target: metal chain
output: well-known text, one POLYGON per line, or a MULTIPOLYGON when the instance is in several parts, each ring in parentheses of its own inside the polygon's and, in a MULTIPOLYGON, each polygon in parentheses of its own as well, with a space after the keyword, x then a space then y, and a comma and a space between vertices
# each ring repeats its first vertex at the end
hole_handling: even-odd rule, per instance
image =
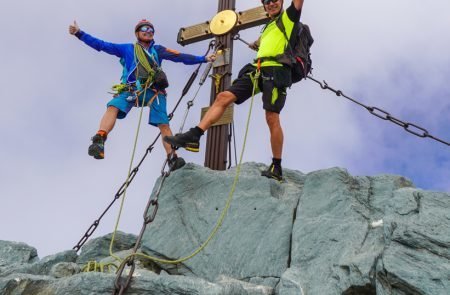
MULTIPOLYGON (((427 137, 444 144, 450 147, 450 143, 445 141, 430 134, 426 129, 415 124, 409 122, 405 122, 399 119, 394 117, 387 112, 377 107, 367 106, 352 98, 346 95, 340 90, 336 90, 329 86, 326 81, 321 82, 308 75, 307 78, 319 84, 322 89, 327 90, 334 92, 337 96, 341 96, 366 109, 373 115, 381 119, 389 121, 403 128, 408 132, 419 137, 423 138, 427 137)), ((251 45, 248 42, 240 38, 240 34, 235 34, 233 37, 234 40, 239 40, 245 44, 249 46, 251 45)))
MULTIPOLYGON (((125 261, 122 262, 118 269, 115 284, 115 288, 112 295, 123 295, 130 283, 135 269, 135 255, 140 246, 143 236, 148 225, 155 219, 159 206, 158 199, 164 183, 166 179, 170 174, 173 168, 173 166, 168 165, 176 149, 172 149, 172 151, 168 158, 164 162, 161 171, 161 180, 153 198, 150 198, 145 208, 143 218, 144 220, 143 225, 132 252, 125 261), (125 280, 122 279, 122 275, 126 266, 130 266, 130 269, 125 280), (148 213, 153 206, 153 210, 150 215, 148 213), (169 169, 165 171, 167 165, 169 169)), ((194 104, 196 98, 201 87, 205 81, 212 67, 212 62, 205 69, 203 74, 199 82, 199 86, 192 100, 187 102, 187 107, 179 132, 182 133, 186 119, 190 109, 194 104)), ((219 43, 215 50, 216 52, 223 46, 219 43)))
MULTIPOLYGON (((156 143, 161 135, 161 133, 159 133, 149 147, 147 148, 145 153, 135 168, 133 168, 128 179, 121 186, 115 195, 113 200, 106 208, 100 216, 92 224, 87 230, 84 235, 79 241, 73 248, 77 253, 91 236, 97 228, 100 222, 103 217, 117 200, 122 196, 125 191, 129 186, 138 172, 141 165, 147 156, 147 155, 151 153, 156 143)), ((168 116, 170 121, 173 117, 175 112, 184 96, 186 95, 196 77, 197 77, 201 64, 200 63, 189 79, 186 85, 183 90, 181 95, 172 111, 168 116)), ((205 54, 206 56, 210 51, 216 44, 215 39, 209 43, 208 48, 205 54)), ((187 105, 194 104, 190 100, 187 105)), ((195 95, 197 96, 199 89, 195 95)), ((187 115, 185 115, 185 121, 187 115)), ((204 80, 201 85, 203 85, 204 80)))
POLYGON ((159 207, 158 200, 161 191, 165 180, 170 174, 172 170, 173 166, 167 165, 170 158, 167 158, 164 163, 161 172, 161 180, 158 188, 153 198, 150 198, 145 208, 143 217, 144 221, 139 235, 137 239, 131 255, 124 261, 121 264, 118 269, 115 281, 113 295, 120 295, 124 294, 130 283, 135 269, 135 258, 134 256, 139 248, 144 234, 146 229, 147 225, 154 221, 157 212, 159 207), (126 266, 131 267, 125 279, 122 279, 122 275, 126 266), (150 210, 153 206, 153 210, 150 215, 148 213, 150 210), (170 166, 169 167, 168 171, 165 171, 166 166, 170 166))
POLYGON ((326 81, 321 82, 315 79, 308 75, 307 78, 319 84, 321 88, 325 90, 329 90, 337 95, 337 96, 341 96, 366 109, 373 115, 383 120, 389 121, 403 128, 408 132, 416 136, 423 138, 427 138, 427 137, 444 144, 450 147, 450 143, 445 141, 430 134, 426 129, 415 124, 409 122, 405 122, 393 116, 386 111, 380 108, 372 106, 367 106, 360 102, 344 94, 341 90, 337 90, 329 86, 326 81))
POLYGON ((126 189, 131 183, 138 172, 141 165, 147 156, 147 155, 151 153, 160 135, 159 133, 158 135, 150 146, 146 150, 145 154, 141 159, 138 165, 131 171, 130 176, 127 181, 123 183, 115 195, 113 200, 106 208, 100 216, 93 223, 88 229, 84 235, 79 241, 73 248, 77 253, 94 232, 100 223, 101 220, 108 211, 117 200, 122 196, 126 189))

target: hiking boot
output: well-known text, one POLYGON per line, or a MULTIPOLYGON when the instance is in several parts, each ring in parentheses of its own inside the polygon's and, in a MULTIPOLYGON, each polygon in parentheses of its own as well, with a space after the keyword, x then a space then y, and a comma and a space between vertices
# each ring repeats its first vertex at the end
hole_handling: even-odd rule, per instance
POLYGON ((264 176, 268 178, 272 178, 276 180, 281 181, 283 180, 282 175, 282 170, 281 166, 276 166, 272 163, 267 170, 263 171, 262 170, 261 176, 264 176))
POLYGON ((180 157, 175 157, 173 158, 168 160, 168 164, 170 169, 172 172, 184 166, 186 163, 184 159, 180 157))
POLYGON ((97 134, 92 137, 92 143, 89 147, 88 152, 88 154, 96 159, 104 159, 104 145, 105 139, 101 135, 97 134))
POLYGON ((184 133, 180 133, 175 135, 176 136, 166 136, 164 137, 164 141, 168 143, 172 146, 176 148, 182 147, 189 151, 194 152, 199 152, 199 144, 200 136, 196 135, 195 129, 191 128, 190 130, 184 133))

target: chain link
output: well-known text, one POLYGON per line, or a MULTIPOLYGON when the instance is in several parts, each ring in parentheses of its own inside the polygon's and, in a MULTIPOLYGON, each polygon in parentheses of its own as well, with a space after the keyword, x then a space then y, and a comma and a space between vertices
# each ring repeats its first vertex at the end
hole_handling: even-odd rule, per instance
MULTIPOLYGON (((130 283, 135 267, 134 256, 139 248, 144 234, 146 229, 147 225, 154 221, 159 207, 158 199, 164 183, 166 178, 169 176, 172 170, 173 166, 168 165, 169 161, 168 157, 164 162, 161 172, 161 180, 153 198, 149 198, 143 216, 144 221, 139 235, 137 239, 131 255, 121 264, 117 272, 115 283, 115 289, 112 295, 120 295, 124 294, 130 283), (121 277, 126 266, 131 264, 131 268, 124 283, 121 277), (152 206, 153 208, 151 214, 148 214, 152 206), (167 171, 164 168, 169 167, 167 171)), ((173 150, 169 157, 173 156, 174 151, 173 150)))
POLYGON ((98 226, 100 222, 103 217, 117 200, 122 196, 126 189, 131 183, 138 171, 140 166, 146 158, 148 154, 150 154, 160 135, 159 133, 158 135, 152 143, 147 149, 144 155, 136 167, 132 171, 129 178, 123 183, 115 195, 113 201, 110 203, 97 220, 96 219, 88 229, 84 235, 79 241, 73 248, 77 253, 94 232, 98 226))
POLYGON ((131 256, 123 263, 122 263, 117 272, 117 274, 114 285, 115 288, 113 292, 113 295, 123 295, 130 283, 135 269, 135 263, 134 258, 135 257, 131 256), (124 282, 121 277, 123 273, 125 268, 127 265, 131 267, 126 278, 124 282))
POLYGON ((450 147, 450 143, 436 137, 430 134, 426 129, 415 124, 409 122, 405 122, 393 116, 386 111, 380 108, 372 106, 368 106, 344 94, 341 90, 337 90, 329 86, 326 81, 321 82, 317 80, 310 76, 306 77, 311 80, 320 85, 321 89, 328 90, 334 93, 338 96, 341 96, 366 109, 373 115, 383 120, 389 121, 405 129, 409 133, 422 138, 429 138, 444 144, 450 147))

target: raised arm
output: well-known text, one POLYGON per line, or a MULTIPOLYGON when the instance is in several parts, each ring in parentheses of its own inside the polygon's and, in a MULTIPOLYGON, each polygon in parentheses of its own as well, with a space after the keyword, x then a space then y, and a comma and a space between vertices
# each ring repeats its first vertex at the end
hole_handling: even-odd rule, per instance
POLYGON ((74 23, 69 26, 69 33, 75 36, 89 46, 94 49, 98 51, 103 51, 109 54, 114 55, 118 57, 123 57, 124 48, 130 44, 118 44, 107 42, 92 36, 81 30, 75 20, 74 23))
POLYGON ((299 11, 302 9, 303 4, 304 0, 293 0, 293 3, 296 9, 299 11))
POLYGON ((155 49, 158 51, 158 55, 163 59, 170 60, 174 62, 181 62, 188 65, 196 64, 206 62, 210 62, 214 61, 216 57, 215 54, 211 54, 207 56, 198 56, 187 54, 181 53, 175 50, 166 48, 163 46, 159 45, 155 45, 155 49))

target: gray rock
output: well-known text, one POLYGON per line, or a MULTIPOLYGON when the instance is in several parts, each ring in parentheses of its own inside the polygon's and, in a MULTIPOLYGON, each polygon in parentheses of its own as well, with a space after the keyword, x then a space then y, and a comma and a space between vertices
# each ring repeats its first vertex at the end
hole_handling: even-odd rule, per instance
POLYGON ((299 204, 293 233, 291 266, 300 269, 294 282, 301 282, 305 294, 448 294, 450 277, 449 266, 450 227, 448 226, 450 201, 449 194, 426 193, 413 188, 411 182, 400 176, 384 175, 373 177, 351 177, 345 170, 335 168, 308 173, 299 204))
POLYGON ((368 274, 376 257, 383 250, 382 229, 373 231, 369 229, 369 224, 371 212, 377 213, 369 205, 382 198, 372 184, 373 180, 364 178, 352 178, 345 170, 335 168, 313 172, 307 175, 302 195, 300 199, 293 231, 292 248, 292 265, 302 270, 301 275, 298 281, 303 283, 303 290, 308 294, 340 294, 355 283, 364 285, 371 280, 368 274))
MULTIPOLYGON (((114 273, 117 271, 120 266, 121 262, 125 260, 133 253, 133 249, 128 250, 120 251, 114 253, 115 257, 109 256, 99 261, 98 261, 104 268, 103 272, 107 272, 114 273), (120 261, 117 260, 116 257, 120 258, 120 261)), ((139 255, 135 255, 134 260, 136 269, 144 269, 152 271, 156 273, 161 273, 161 268, 157 264, 150 260, 142 257, 139 255)), ((142 251, 137 251, 136 254, 142 254, 142 251)), ((98 268, 97 271, 101 271, 98 268)))
POLYGON ((55 265, 62 262, 68 263, 72 263, 76 261, 78 257, 76 251, 72 250, 68 250, 57 254, 44 257, 43 259, 38 262, 37 262, 32 265, 34 269, 35 269, 33 273, 36 274, 45 275, 49 275, 52 268, 55 265))
POLYGON ((127 291, 127 294, 172 295, 184 295, 188 294, 197 295, 229 295, 224 292, 223 287, 217 284, 211 283, 203 279, 197 278, 191 278, 179 275, 161 276, 149 271, 142 270, 138 270, 136 274, 137 278, 127 291))
POLYGON ((385 238, 387 242, 386 248, 377 266, 377 289, 382 294, 449 294, 450 286, 450 194, 428 192, 411 189, 403 189, 395 192, 392 199, 387 204, 387 213, 384 219, 385 238))
MULTIPOLYGON (((77 261, 78 264, 85 264, 90 261, 98 261, 111 255, 109 251, 112 237, 112 232, 111 234, 90 240, 81 248, 81 252, 77 261)), ((134 247, 136 240, 136 236, 132 234, 127 234, 120 231, 117 231, 114 238, 113 252, 116 252, 124 250, 128 250, 134 247)))
POLYGON ((48 276, 40 276, 28 274, 18 273, 19 274, 9 275, 9 276, 0 278, 0 294, 11 295, 26 295, 30 294, 37 295, 54 295, 58 294, 52 284, 56 280, 48 276))
POLYGON ((303 291, 302 284, 299 279, 301 276, 301 270, 295 267, 291 268, 287 269, 283 274, 280 280, 278 285, 277 285, 275 294, 284 295, 305 295, 307 294, 303 291))
POLYGON ((44 257, 42 260, 32 263, 14 264, 8 267, 3 268, 0 272, 0 276, 7 276, 13 273, 17 273, 37 275, 49 275, 52 267, 57 264, 61 262, 75 262, 78 256, 74 250, 69 250, 63 252, 48 256, 44 257))
POLYGON ((241 281, 222 275, 217 278, 216 282, 220 285, 224 287, 223 294, 236 295, 268 295, 273 294, 273 288, 266 286, 258 285, 241 281))
MULTIPOLYGON (((217 233, 205 249, 191 259, 176 266, 161 265, 168 273, 196 276, 212 281, 220 274, 247 281, 254 277, 272 277, 279 278, 288 266, 290 242, 294 212, 301 190, 298 184, 302 182, 303 176, 299 173, 290 174, 287 182, 282 183, 259 176, 264 166, 251 163, 243 165, 232 203, 224 221, 217 233)), ((155 220, 146 230, 142 245, 143 252, 171 259, 184 257, 192 253, 206 240, 216 224, 224 207, 230 191, 235 174, 235 169, 224 171, 214 171, 188 163, 184 168, 174 173, 167 179, 159 197, 159 209, 155 220)))
POLYGON ((278 277, 253 277, 248 280, 249 284, 250 283, 257 285, 267 286, 273 289, 277 286, 280 280, 280 278, 278 277))
MULTIPOLYGON (((0 278, 0 294, 22 294, 45 295, 65 295, 69 294, 86 295, 95 295, 112 294, 115 288, 114 284, 116 277, 114 274, 101 273, 96 272, 94 273, 81 273, 73 276, 57 279, 47 276, 39 276, 27 274, 21 274, 0 278)), ((134 273, 131 285, 126 289, 126 295, 170 295, 175 294, 184 295, 189 294, 196 295, 229 295, 237 293, 228 293, 223 286, 211 283, 199 278, 190 278, 182 276, 160 276, 148 271, 143 270, 139 270, 134 273)), ((265 294, 263 293, 241 293, 244 294, 265 294)))
POLYGON ((78 264, 71 262, 61 262, 52 266, 49 275, 55 277, 55 278, 59 278, 71 276, 81 272, 81 270, 78 264))
POLYGON ((33 247, 21 242, 13 242, 0 240, 0 266, 10 265, 12 264, 31 263, 36 261, 40 258, 38 258, 37 250, 33 247))
MULTIPOLYGON (((281 183, 261 177, 260 172, 265 166, 253 163, 244 164, 230 209, 217 233, 203 251, 191 259, 176 265, 157 263, 139 256, 135 258, 136 266, 127 294, 267 295, 339 294, 348 295, 395 295, 450 294, 450 197, 448 193, 427 192, 414 188, 410 181, 400 176, 384 175, 369 177, 352 177, 345 169, 335 168, 312 172, 307 175, 288 169, 284 171, 287 182, 281 183)), ((147 226, 141 251, 160 257, 172 259, 188 256, 209 236, 217 221, 226 202, 235 171, 211 171, 205 168, 189 164, 168 177, 159 198, 159 209, 155 220, 147 226)), ((69 294, 110 294, 114 291, 115 273, 80 273, 75 261, 81 264, 93 260, 105 265, 116 261, 109 255, 110 235, 87 242, 79 259, 73 250, 46 257, 39 261, 35 249, 22 243, 0 241, 0 294, 64 295, 69 294)), ((118 233, 114 253, 123 259, 130 254, 137 236, 118 233)), ((124 278, 130 270, 128 266, 123 273, 124 278)))

